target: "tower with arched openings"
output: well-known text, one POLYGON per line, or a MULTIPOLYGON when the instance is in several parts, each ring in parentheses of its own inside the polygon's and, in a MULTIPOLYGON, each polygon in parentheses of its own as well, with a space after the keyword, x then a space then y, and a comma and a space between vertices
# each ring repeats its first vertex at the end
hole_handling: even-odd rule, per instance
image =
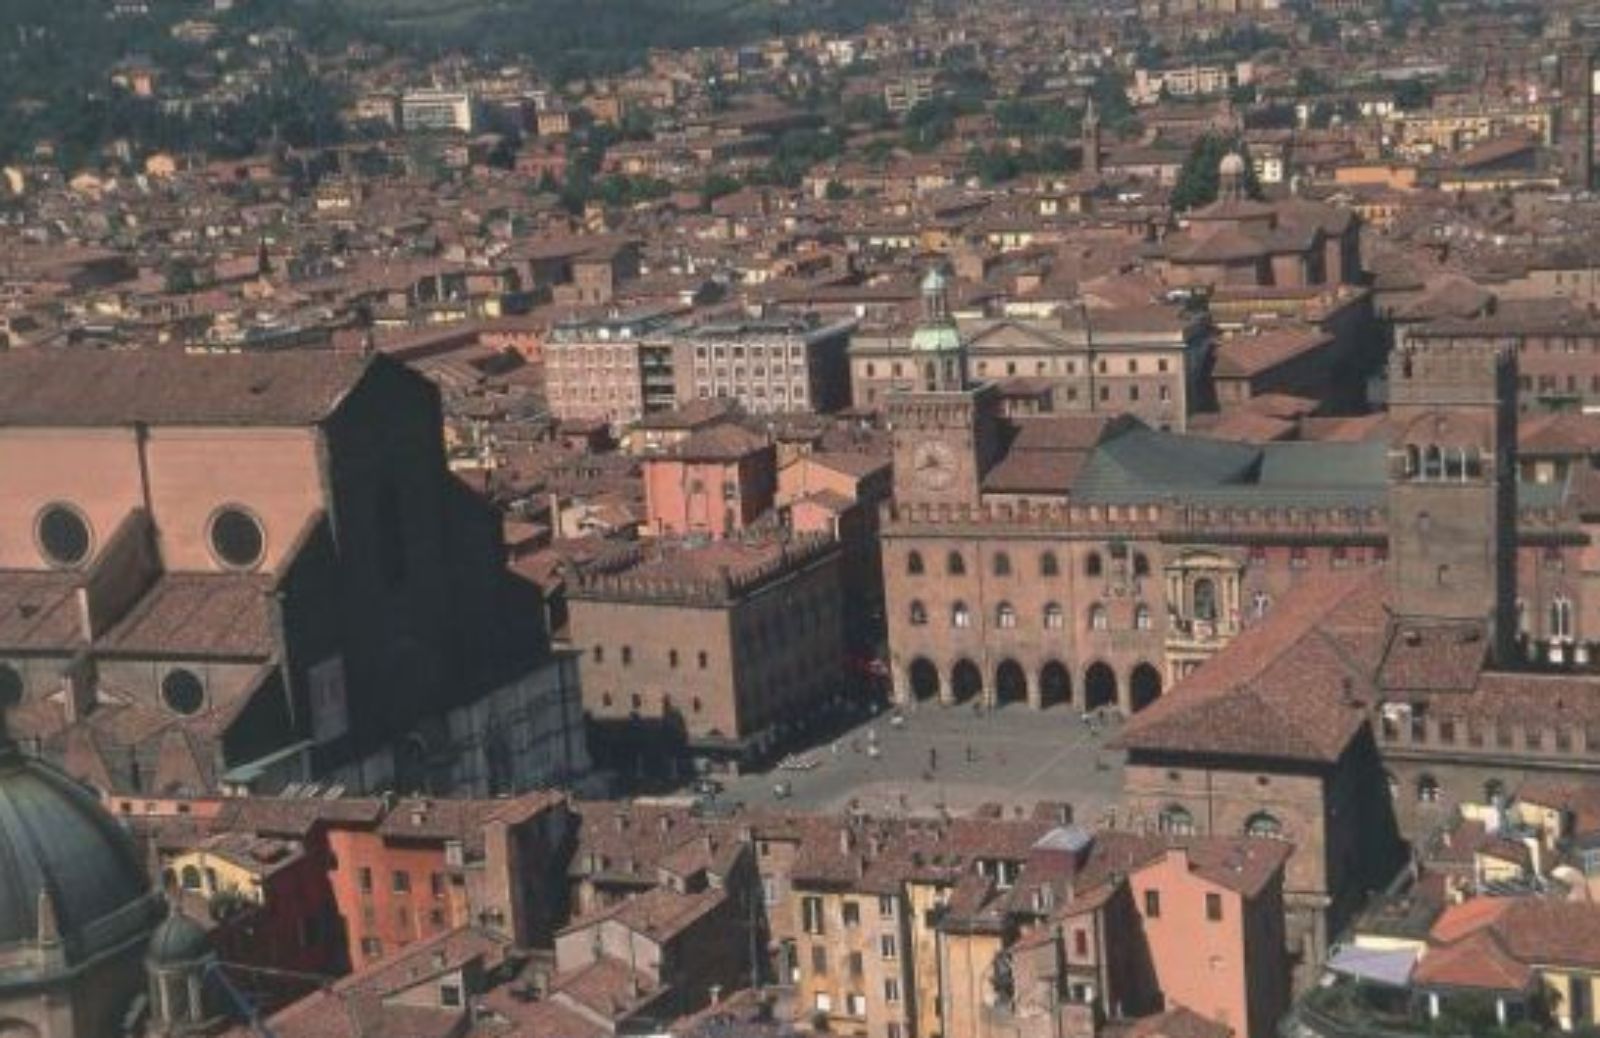
POLYGON ((1389 367, 1391 428, 1388 477, 1391 601, 1401 622, 1480 624, 1497 659, 1508 659, 1515 634, 1516 410, 1516 366, 1514 350, 1499 344, 1458 340, 1419 340, 1395 349, 1389 367))

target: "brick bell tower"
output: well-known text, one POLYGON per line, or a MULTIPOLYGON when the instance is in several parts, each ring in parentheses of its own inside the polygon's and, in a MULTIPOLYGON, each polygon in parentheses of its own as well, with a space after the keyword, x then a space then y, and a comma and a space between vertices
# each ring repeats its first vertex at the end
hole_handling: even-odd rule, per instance
POLYGON ((1421 623, 1481 622, 1495 662, 1512 661, 1515 638, 1516 436, 1516 361, 1514 349, 1502 343, 1423 340, 1392 352, 1389 367, 1391 434, 1388 479, 1391 605, 1400 620, 1421 623))
POLYGON ((910 361, 917 376, 917 389, 888 395, 886 405, 893 439, 895 498, 901 503, 979 504, 982 476, 998 457, 1000 448, 998 395, 992 385, 971 385, 968 380, 965 345, 950 311, 947 278, 937 267, 927 274, 921 285, 923 314, 910 343, 910 361))
POLYGON ((1596 68, 1595 54, 1590 44, 1574 39, 1563 46, 1559 54, 1559 76, 1561 97, 1557 113, 1556 139, 1558 151, 1562 158, 1565 185, 1576 190, 1588 190, 1594 187, 1595 179, 1594 80, 1596 68))

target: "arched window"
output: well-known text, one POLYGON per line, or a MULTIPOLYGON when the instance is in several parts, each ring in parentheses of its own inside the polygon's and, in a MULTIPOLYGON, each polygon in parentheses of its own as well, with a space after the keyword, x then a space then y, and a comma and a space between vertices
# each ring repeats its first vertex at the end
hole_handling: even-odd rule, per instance
POLYGON ((1505 790, 1504 783, 1500 780, 1492 778, 1484 783, 1484 796, 1485 802, 1491 805, 1497 805, 1503 802, 1505 797, 1505 790))
POLYGON ((968 608, 964 602, 957 601, 952 607, 951 616, 952 626, 958 628, 969 628, 971 624, 971 617, 968 608))
POLYGON ((1109 626, 1108 614, 1104 606, 1098 603, 1094 603, 1089 607, 1088 618, 1090 629, 1096 631, 1106 631, 1109 626))
POLYGON ((1217 617, 1216 587, 1214 581, 1209 578, 1201 578, 1195 581, 1193 588, 1193 613, 1195 618, 1202 621, 1215 621, 1217 617))
POLYGON ((909 616, 910 622, 913 626, 921 626, 926 624, 928 619, 926 609, 923 603, 918 600, 913 600, 910 604, 909 616))
POLYGON ((1056 577, 1059 573, 1059 565, 1057 557, 1053 551, 1044 551, 1040 557, 1040 575, 1046 577, 1056 577))
POLYGON ((1519 597, 1515 602, 1516 629, 1519 635, 1524 637, 1529 634, 1529 617, 1526 602, 1519 597))
POLYGON ((1245 822, 1244 831, 1247 836, 1270 838, 1282 838, 1282 827, 1280 821, 1269 812, 1261 811, 1250 815, 1245 822))
POLYGON ((1255 618, 1260 619, 1264 617, 1271 608, 1271 597, 1266 591, 1258 590, 1252 594, 1252 611, 1255 618))
POLYGON ((1057 602, 1046 603, 1043 612, 1043 621, 1046 629, 1061 629, 1064 625, 1064 614, 1061 606, 1057 602))
POLYGON ((1143 603, 1135 605, 1134 616, 1134 626, 1136 630, 1147 631, 1151 629, 1152 623, 1151 611, 1148 606, 1143 603))
POLYGON ((1417 780, 1417 800, 1422 803, 1437 803, 1441 798, 1441 788, 1439 782, 1430 774, 1425 773, 1417 780))
POLYGON ((1564 596, 1559 596, 1552 601, 1550 608, 1550 626, 1548 634, 1550 638, 1560 640, 1570 640, 1572 636, 1572 614, 1570 601, 1564 596))
POLYGON ((1158 828, 1162 834, 1186 836, 1195 834, 1194 818, 1190 811, 1180 805, 1173 804, 1163 808, 1158 817, 1158 828))
POLYGON ((181 872, 181 882, 183 889, 191 891, 199 891, 202 887, 202 881, 199 869, 192 864, 184 866, 181 872))
POLYGON ((1477 479, 1481 477, 1483 468, 1481 450, 1476 446, 1471 446, 1465 449, 1464 474, 1466 479, 1477 479))
POLYGON ((1150 573, 1150 565, 1147 556, 1142 553, 1135 553, 1133 557, 1133 573, 1136 578, 1141 578, 1148 577, 1150 573))
POLYGON ((1436 445, 1429 445, 1423 453, 1423 478, 1427 480, 1438 480, 1442 478, 1443 472, 1443 455, 1441 449, 1436 445))
POLYGON ((965 567, 964 558, 960 552, 952 550, 948 553, 946 566, 947 574, 951 576, 961 576, 965 575, 965 567))
POLYGON ((1103 565, 1101 557, 1098 552, 1091 552, 1084 558, 1084 572, 1087 577, 1096 578, 1100 577, 1103 572, 1103 565))
POLYGON ((1001 602, 996 609, 996 623, 999 628, 1009 629, 1016 627, 1016 613, 1014 608, 1009 602, 1001 602))
POLYGON ((1459 481, 1463 480, 1465 459, 1464 451, 1456 448, 1445 448, 1444 453, 1444 475, 1447 480, 1459 481))
POLYGON ((992 560, 992 564, 993 574, 998 577, 1005 577, 1011 575, 1011 564, 1008 553, 1001 551, 994 554, 992 560))
POLYGON ((9 664, 0 661, 0 710, 19 705, 22 701, 24 689, 24 684, 21 672, 9 664))
POLYGON ((907 557, 907 573, 914 576, 923 574, 925 570, 924 559, 919 551, 911 551, 907 557))
POLYGON ((1405 466, 1404 475, 1408 478, 1416 478, 1420 473, 1420 451, 1417 446, 1408 444, 1405 448, 1405 466))

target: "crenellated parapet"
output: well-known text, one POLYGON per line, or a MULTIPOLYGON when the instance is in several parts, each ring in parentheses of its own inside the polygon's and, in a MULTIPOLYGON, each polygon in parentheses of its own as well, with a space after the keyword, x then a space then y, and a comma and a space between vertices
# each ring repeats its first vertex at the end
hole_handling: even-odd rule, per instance
MULTIPOLYGON (((980 503, 888 503, 883 509, 883 529, 888 536, 925 534, 935 536, 1055 536, 1067 539, 1140 539, 1178 542, 1383 544, 1389 536, 1388 509, 1378 506, 1260 506, 1189 504, 1174 502, 1127 504, 1072 504, 1065 501, 1002 500, 980 503)), ((1519 509, 1519 542, 1526 544, 1584 543, 1587 539, 1575 517, 1564 509, 1540 505, 1519 509)))
POLYGON ((637 547, 581 569, 569 593, 576 598, 726 607, 751 595, 768 585, 839 551, 838 541, 824 534, 799 534, 763 542, 725 542, 708 544, 658 543, 649 549, 637 547))

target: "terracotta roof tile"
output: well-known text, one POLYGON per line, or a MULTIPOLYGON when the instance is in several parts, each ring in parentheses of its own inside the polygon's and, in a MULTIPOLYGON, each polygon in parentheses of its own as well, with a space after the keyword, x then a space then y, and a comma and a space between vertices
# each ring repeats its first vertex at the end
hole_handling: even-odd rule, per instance
POLYGON ((113 352, 95 351, 26 351, 0 355, 0 426, 115 426, 143 423, 155 425, 313 425, 329 415, 374 362, 361 356, 307 351, 213 355, 195 355, 162 351, 113 352))

